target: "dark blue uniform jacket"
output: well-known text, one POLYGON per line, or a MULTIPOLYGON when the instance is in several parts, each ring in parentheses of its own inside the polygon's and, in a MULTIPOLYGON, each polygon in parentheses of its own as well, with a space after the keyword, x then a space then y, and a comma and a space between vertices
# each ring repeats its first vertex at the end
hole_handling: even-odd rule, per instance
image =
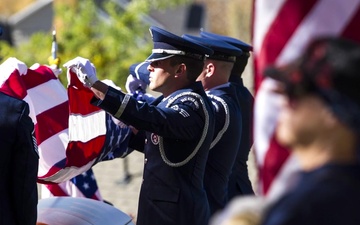
POLYGON ((36 143, 33 137, 34 126, 29 114, 29 107, 26 102, 9 96, 0 92, 0 144, 1 148, 0 167, 0 180, 1 178, 0 191, 1 195, 0 200, 0 224, 13 225, 32 225, 36 224, 37 214, 37 200, 38 202, 37 188, 38 156, 36 143))
POLYGON ((210 90, 207 94, 211 100, 215 109, 215 132, 208 159, 206 169, 204 183, 208 198, 211 211, 212 214, 219 210, 223 209, 228 201, 228 183, 240 144, 240 140, 242 128, 242 117, 240 107, 236 93, 235 87, 229 83, 221 85, 210 90))
POLYGON ((145 130, 146 137, 143 151, 145 155, 145 162, 143 174, 143 182, 141 187, 137 220, 137 225, 163 225, 206 225, 210 216, 208 203, 203 184, 204 173, 210 145, 214 131, 213 109, 199 81, 186 89, 179 90, 173 93, 165 99, 160 97, 149 104, 141 102, 112 88, 109 89, 104 100, 93 102, 125 123, 133 126, 139 130, 145 130))
POLYGON ((302 173, 300 180, 297 186, 279 200, 268 212, 262 225, 337 225, 341 224, 352 225, 356 225, 360 224, 360 215, 359 211, 360 205, 360 165, 333 165, 329 164, 311 172, 302 173))
POLYGON ((239 78, 231 83, 236 87, 237 95, 240 105, 242 117, 242 127, 241 140, 240 144, 232 172, 229 179, 229 185, 228 196, 229 200, 238 195, 243 195, 254 194, 251 182, 249 178, 247 162, 248 160, 249 153, 253 144, 253 140, 252 136, 253 132, 252 126, 253 120, 253 105, 254 99, 252 95, 248 89, 244 85, 242 79, 237 76, 235 77, 239 78))

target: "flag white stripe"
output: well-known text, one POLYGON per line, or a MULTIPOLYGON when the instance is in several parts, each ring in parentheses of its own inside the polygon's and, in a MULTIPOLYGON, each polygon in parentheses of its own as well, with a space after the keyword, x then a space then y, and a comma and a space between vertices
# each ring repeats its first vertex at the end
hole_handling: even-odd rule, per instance
POLYGON ((23 99, 24 101, 28 103, 29 107, 29 115, 32 120, 34 124, 37 124, 37 120, 35 111, 32 100, 31 99, 29 95, 26 95, 23 99))
POLYGON ((318 2, 304 20, 297 28, 289 40, 276 60, 276 64, 280 65, 285 64, 293 60, 298 57, 301 53, 300 49, 304 49, 309 42, 315 37, 326 35, 335 35, 340 34, 343 29, 349 22, 358 9, 360 2, 360 0, 347 0, 345 5, 343 0, 323 0, 318 2))
POLYGON ((255 9, 256 7, 254 22, 254 40, 253 38, 254 55, 257 55, 261 49, 263 41, 265 37, 268 32, 268 30, 271 25, 276 18, 280 9, 286 1, 287 0, 257 0, 255 3, 255 9))
POLYGON ((105 111, 101 110, 94 113, 86 115, 87 116, 81 115, 73 115, 75 114, 70 115, 69 120, 69 125, 72 129, 69 130, 69 137, 70 141, 77 141, 86 142, 95 138, 99 136, 100 135, 105 135, 106 133, 106 125, 105 121, 106 117, 105 115, 105 111), (84 132, 85 129, 88 132, 84 132))
POLYGON ((32 102, 35 113, 37 115, 45 111, 55 107, 67 101, 68 99, 66 90, 58 80, 51 80, 47 82, 39 85, 33 88, 27 90, 28 94, 33 101, 32 102))
POLYGON ((92 159, 94 160, 88 162, 86 165, 79 167, 71 166, 73 167, 66 167, 62 169, 56 173, 51 176, 48 177, 42 180, 47 181, 58 183, 62 182, 66 180, 69 180, 74 177, 78 175, 83 172, 85 172, 91 168, 94 163, 95 163, 96 159, 92 159))
POLYGON ((9 78, 12 73, 16 70, 18 71, 20 75, 23 75, 27 73, 27 67, 24 63, 13 57, 9 57, 5 62, 0 65, 0 86, 9 78))
POLYGON ((59 161, 59 159, 63 159, 66 158, 66 154, 64 149, 68 148, 67 147, 68 139, 68 129, 64 129, 64 130, 50 137, 44 141, 38 146, 41 162, 39 165, 39 170, 38 172, 39 176, 44 176, 49 170, 53 165, 59 161))
POLYGON ((255 152, 258 165, 262 166, 265 160, 265 156, 270 146, 270 141, 275 129, 279 111, 280 111, 279 107, 282 105, 282 101, 284 100, 283 96, 276 94, 272 91, 276 86, 276 81, 269 79, 264 79, 258 91, 254 104, 255 109, 254 114, 254 135, 256 138, 256 142, 254 142, 254 147, 256 150, 255 152))

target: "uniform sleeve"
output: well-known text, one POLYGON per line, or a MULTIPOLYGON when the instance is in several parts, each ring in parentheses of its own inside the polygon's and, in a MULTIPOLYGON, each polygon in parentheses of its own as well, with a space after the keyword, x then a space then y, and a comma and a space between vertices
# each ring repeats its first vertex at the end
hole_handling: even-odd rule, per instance
POLYGON ((94 104, 108 112, 125 123, 134 127, 139 130, 144 130, 155 133, 164 137, 173 138, 177 138, 185 140, 190 140, 199 135, 203 131, 204 125, 204 118, 202 106, 199 99, 194 98, 190 98, 187 96, 180 98, 168 107, 159 107, 151 105, 147 103, 137 101, 129 95, 127 95, 113 88, 109 87, 109 89, 104 100, 102 101, 97 100, 92 102, 94 104))
POLYGON ((35 224, 37 217, 37 204, 38 200, 37 183, 38 162, 39 158, 35 139, 33 135, 34 130, 34 126, 29 114, 29 106, 24 102, 22 109, 22 113, 19 118, 16 130, 17 132, 16 143, 12 149, 14 157, 11 162, 13 174, 11 180, 11 184, 12 188, 10 188, 14 206, 14 211, 19 224, 35 224))
POLYGON ((132 135, 129 142, 129 147, 136 150, 140 152, 144 152, 145 138, 145 131, 141 130, 142 131, 138 131, 137 135, 133 134, 132 135))

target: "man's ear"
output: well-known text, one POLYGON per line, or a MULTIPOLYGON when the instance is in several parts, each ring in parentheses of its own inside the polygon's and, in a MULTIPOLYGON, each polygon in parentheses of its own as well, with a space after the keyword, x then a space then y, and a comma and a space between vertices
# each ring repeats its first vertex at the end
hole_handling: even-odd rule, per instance
POLYGON ((213 75, 215 72, 215 67, 213 63, 208 63, 206 66, 206 72, 205 77, 209 77, 213 75))
POLYGON ((175 77, 179 76, 185 73, 186 71, 186 65, 183 63, 182 63, 178 65, 178 67, 175 72, 175 77))

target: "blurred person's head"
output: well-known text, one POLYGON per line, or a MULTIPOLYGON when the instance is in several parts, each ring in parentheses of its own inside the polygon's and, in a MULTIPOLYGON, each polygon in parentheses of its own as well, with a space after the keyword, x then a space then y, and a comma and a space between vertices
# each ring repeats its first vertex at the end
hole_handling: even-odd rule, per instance
POLYGON ((324 160, 332 158, 329 154, 333 154, 338 156, 338 160, 350 159, 353 154, 357 145, 357 138, 360 133, 360 46, 352 41, 333 37, 315 39, 308 47, 303 55, 295 61, 284 66, 268 68, 265 72, 265 75, 273 78, 280 82, 280 87, 278 91, 286 96, 286 100, 280 116, 276 134, 280 143, 295 150, 308 151, 318 151, 320 148, 324 156, 324 160), (353 152, 344 153, 345 149, 352 149, 353 152), (335 146, 343 149, 334 150, 335 146))
POLYGON ((248 196, 239 196, 231 200, 226 206, 223 210, 217 212, 210 218, 209 225, 257 225, 261 224, 262 216, 268 205, 268 202, 261 196, 250 195, 248 196))

